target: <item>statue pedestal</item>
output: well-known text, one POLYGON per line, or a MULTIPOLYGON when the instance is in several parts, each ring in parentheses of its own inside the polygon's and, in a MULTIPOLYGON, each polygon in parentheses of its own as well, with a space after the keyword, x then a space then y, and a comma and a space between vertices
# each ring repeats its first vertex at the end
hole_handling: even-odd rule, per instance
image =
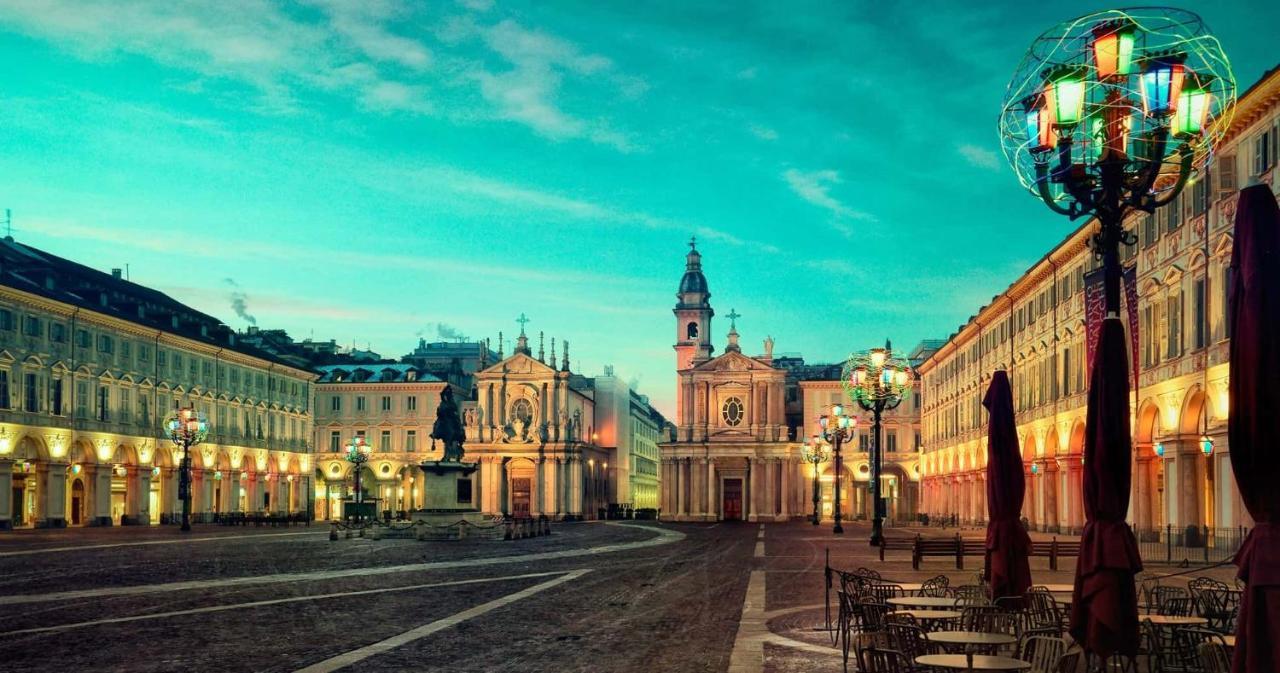
POLYGON ((478 495, 473 476, 477 471, 478 463, 443 461, 424 461, 420 466, 424 475, 424 509, 409 513, 418 540, 453 540, 473 538, 502 540, 504 536, 505 527, 501 520, 484 515, 476 505, 478 495))

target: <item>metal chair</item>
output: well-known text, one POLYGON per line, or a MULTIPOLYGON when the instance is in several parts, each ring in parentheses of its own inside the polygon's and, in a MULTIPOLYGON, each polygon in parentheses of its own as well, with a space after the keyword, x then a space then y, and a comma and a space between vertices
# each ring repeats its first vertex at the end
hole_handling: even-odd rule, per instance
POLYGON ((1202 673, 1198 659, 1198 648, 1201 641, 1188 635, 1185 629, 1169 628, 1158 626, 1147 620, 1143 620, 1141 626, 1149 663, 1148 668, 1153 673, 1202 673))
POLYGON ((919 593, 920 596, 938 597, 943 597, 948 594, 949 578, 944 575, 939 575, 923 581, 919 593))
POLYGON ((895 583, 881 582, 871 582, 868 588, 870 593, 878 599, 886 602, 891 598, 905 596, 906 593, 901 585, 895 583))
POLYGON ((1239 594, 1229 589, 1224 583, 1221 587, 1205 588, 1193 591, 1196 613, 1208 620, 1209 628, 1220 633, 1234 633, 1239 606, 1239 594))
POLYGON ((1184 617, 1191 616, 1193 611, 1192 609, 1193 605, 1191 597, 1183 595, 1184 596, 1171 596, 1166 598, 1157 608, 1157 614, 1169 616, 1180 616, 1184 617))
POLYGON ((957 600, 959 606, 982 605, 989 605, 990 601, 986 592, 981 585, 960 585, 952 589, 952 594, 957 600))
POLYGON ((1185 588, 1163 585, 1159 585, 1152 588, 1151 596, 1152 600, 1149 606, 1149 612, 1156 614, 1167 614, 1160 611, 1166 602, 1172 598, 1185 597, 1190 597, 1185 588))
POLYGON ((904 654, 898 651, 890 649, 869 648, 862 650, 860 658, 862 673, 913 673, 913 665, 911 660, 904 654))
POLYGON ((1068 649, 1068 644, 1064 639, 1041 636, 1036 636, 1025 639, 1020 645, 1019 652, 1020 658, 1031 663, 1030 673, 1059 673, 1062 661, 1068 649))
POLYGON ((960 630, 993 633, 1005 633, 1017 636, 1017 618, 1016 613, 1011 613, 994 606, 968 606, 963 608, 960 623, 960 630))
POLYGON ((890 622, 887 627, 888 636, 891 648, 905 654, 912 663, 918 657, 930 653, 929 643, 921 627, 904 623, 890 622))
POLYGON ((1231 673, 1231 662, 1226 652, 1226 648, 1221 643, 1210 641, 1206 641, 1199 646, 1199 655, 1201 664, 1205 673, 1231 673))
POLYGON ((862 671, 862 651, 869 649, 878 649, 883 650, 890 649, 887 631, 871 631, 857 634, 843 645, 842 650, 844 672, 848 673, 848 665, 851 649, 857 667, 862 671))
POLYGON ((1033 587, 1025 596, 1026 629, 1030 630, 1053 629, 1059 637, 1064 629, 1064 615, 1053 595, 1045 589, 1033 587))

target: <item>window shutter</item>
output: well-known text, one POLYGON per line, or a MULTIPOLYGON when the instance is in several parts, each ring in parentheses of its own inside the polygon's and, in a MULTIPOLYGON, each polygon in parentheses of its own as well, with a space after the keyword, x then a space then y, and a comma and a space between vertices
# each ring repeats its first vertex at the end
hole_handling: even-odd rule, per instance
POLYGON ((1219 183, 1218 181, 1218 192, 1233 192, 1237 190, 1236 169, 1236 154, 1224 155, 1219 158, 1218 173, 1219 183))

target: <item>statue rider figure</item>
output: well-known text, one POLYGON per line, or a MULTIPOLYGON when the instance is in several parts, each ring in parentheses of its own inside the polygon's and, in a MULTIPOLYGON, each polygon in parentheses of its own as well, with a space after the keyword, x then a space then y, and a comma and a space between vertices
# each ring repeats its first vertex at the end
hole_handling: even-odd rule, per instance
POLYGON ((454 400, 451 387, 446 386, 441 394, 441 400, 436 413, 436 418, 431 435, 431 439, 441 441, 444 446, 442 462, 461 462, 464 454, 463 445, 465 438, 465 432, 459 417, 458 407, 454 400))

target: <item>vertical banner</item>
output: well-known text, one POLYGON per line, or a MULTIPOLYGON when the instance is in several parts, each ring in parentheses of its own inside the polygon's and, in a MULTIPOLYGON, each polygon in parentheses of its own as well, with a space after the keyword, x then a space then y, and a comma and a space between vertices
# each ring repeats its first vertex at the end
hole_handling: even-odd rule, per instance
POLYGON ((1084 279, 1084 306, 1086 330, 1086 365, 1085 370, 1086 384, 1090 379, 1102 321, 1104 317, 1105 306, 1104 276, 1102 267, 1085 274, 1084 279))
POLYGON ((1135 264, 1124 270, 1122 275, 1123 287, 1123 298, 1126 305, 1126 309, 1131 347, 1131 366, 1133 377, 1131 389, 1136 391, 1139 386, 1140 363, 1139 358, 1140 352, 1138 318, 1138 292, 1136 278, 1136 261, 1135 264))

